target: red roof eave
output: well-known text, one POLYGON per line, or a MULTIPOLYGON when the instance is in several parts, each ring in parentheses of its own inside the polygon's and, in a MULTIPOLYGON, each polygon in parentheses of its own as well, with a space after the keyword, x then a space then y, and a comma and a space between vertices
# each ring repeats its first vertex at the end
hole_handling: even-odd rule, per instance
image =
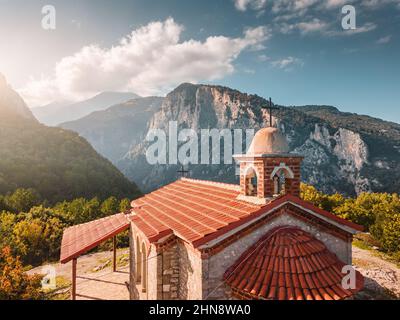
POLYGON ((264 214, 266 212, 274 209, 287 202, 291 202, 296 204, 306 209, 310 210, 327 218, 335 221, 341 224, 349 227, 357 231, 361 232, 365 229, 361 226, 345 219, 339 217, 329 212, 319 208, 310 203, 292 195, 288 194, 280 197, 259 209, 252 214, 238 221, 236 221, 222 228, 217 231, 202 238, 198 240, 193 242, 193 246, 196 248, 223 235, 228 232, 237 228, 244 224, 253 220, 264 214))
POLYGON ((289 201, 293 202, 299 205, 304 208, 312 211, 328 218, 337 222, 341 224, 349 227, 357 231, 362 232, 364 231, 364 227, 345 219, 339 217, 331 213, 316 206, 311 203, 294 196, 290 195, 286 195, 289 201))

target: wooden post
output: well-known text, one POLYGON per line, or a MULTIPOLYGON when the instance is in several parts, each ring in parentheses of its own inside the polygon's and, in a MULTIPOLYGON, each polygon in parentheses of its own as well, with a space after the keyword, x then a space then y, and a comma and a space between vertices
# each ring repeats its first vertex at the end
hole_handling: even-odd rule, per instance
POLYGON ((71 300, 76 300, 76 286, 77 268, 77 258, 74 258, 72 261, 72 285, 71 296, 71 300))
POLYGON ((113 238, 113 272, 116 272, 116 264, 117 260, 116 262, 117 254, 117 240, 115 235, 113 238))

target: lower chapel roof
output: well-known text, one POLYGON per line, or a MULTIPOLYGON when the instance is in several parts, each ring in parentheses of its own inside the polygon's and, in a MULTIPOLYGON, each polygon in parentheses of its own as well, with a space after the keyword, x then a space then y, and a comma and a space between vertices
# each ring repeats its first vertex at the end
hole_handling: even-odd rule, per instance
POLYGON ((301 229, 290 227, 281 227, 270 231, 246 251, 242 255, 225 273, 224 280, 232 289, 234 295, 242 299, 304 300, 338 300, 347 298, 353 295, 363 287, 363 276, 356 270, 355 289, 345 289, 342 285, 343 274, 342 269, 345 264, 329 251, 323 243, 301 229))
POLYGON ((77 225, 68 228, 64 230, 62 239, 60 255, 60 263, 66 263, 78 257, 106 240, 111 238, 116 235, 129 228, 129 221, 124 213, 119 213, 114 215, 77 225))
POLYGON ((132 202, 132 213, 131 220, 135 226, 151 244, 157 242, 169 235, 173 234, 191 244, 196 248, 209 243, 242 226, 289 203, 306 211, 314 218, 327 222, 350 233, 362 232, 362 227, 349 221, 340 218, 292 195, 287 195, 275 198, 268 203, 261 205, 238 199, 240 192, 240 186, 215 182, 183 178, 179 180, 154 191, 132 202))

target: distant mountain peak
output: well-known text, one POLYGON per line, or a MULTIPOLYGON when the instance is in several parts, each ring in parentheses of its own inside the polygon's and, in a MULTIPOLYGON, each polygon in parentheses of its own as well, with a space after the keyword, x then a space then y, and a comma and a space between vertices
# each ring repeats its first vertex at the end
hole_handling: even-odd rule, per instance
POLYGON ((52 103, 46 106, 33 108, 32 111, 41 123, 52 126, 62 123, 77 120, 97 111, 101 111, 113 106, 130 100, 139 98, 139 96, 131 92, 122 92, 104 91, 106 92, 101 92, 94 96, 86 100, 76 102, 67 104, 63 103, 52 103))
POLYGON ((37 122, 35 118, 32 113, 23 100, 16 91, 14 91, 8 83, 4 75, 0 73, 0 120, 7 120, 5 121, 14 120, 26 120, 30 121, 37 122))

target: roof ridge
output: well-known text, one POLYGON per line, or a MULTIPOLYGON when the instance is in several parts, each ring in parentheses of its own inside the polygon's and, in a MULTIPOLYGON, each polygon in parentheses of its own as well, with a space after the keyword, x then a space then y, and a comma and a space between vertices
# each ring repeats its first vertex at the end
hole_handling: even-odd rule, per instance
POLYGON ((205 180, 189 178, 182 178, 179 180, 201 184, 211 186, 213 186, 228 190, 237 191, 241 192, 241 188, 240 185, 234 184, 225 183, 214 181, 209 180, 205 180))

